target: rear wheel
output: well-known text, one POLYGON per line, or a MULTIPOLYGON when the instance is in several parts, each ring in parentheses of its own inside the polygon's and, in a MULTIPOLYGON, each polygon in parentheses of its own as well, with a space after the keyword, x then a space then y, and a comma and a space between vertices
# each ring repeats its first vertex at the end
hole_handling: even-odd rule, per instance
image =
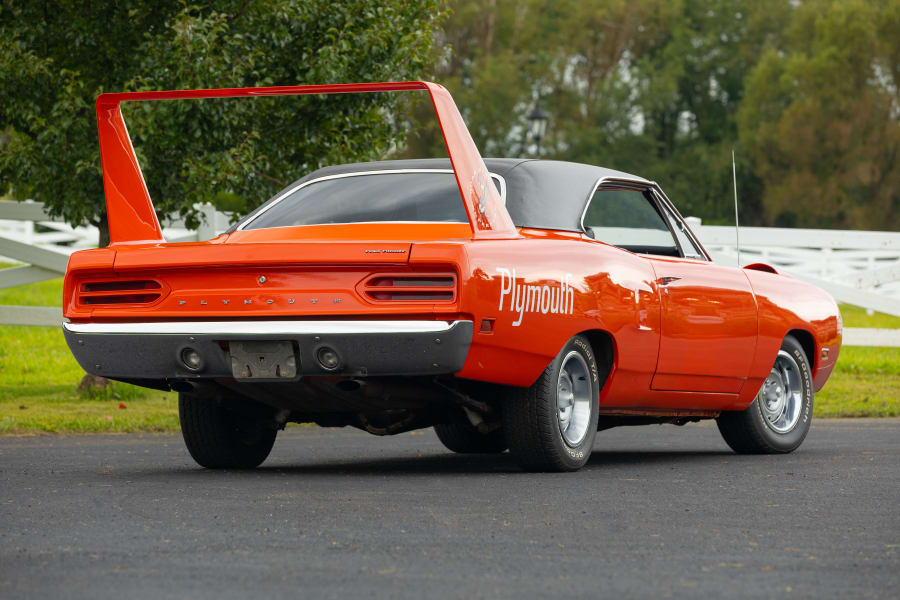
POLYGON ((501 429, 496 429, 487 433, 482 433, 469 422, 464 413, 453 413, 450 423, 442 424, 436 424, 434 428, 438 438, 447 449, 457 453, 478 454, 493 454, 502 453, 507 447, 505 438, 501 429))
POLYGON ((533 385, 527 388, 516 388, 505 401, 503 413, 503 428, 510 451, 524 469, 532 471, 573 471, 582 467, 589 459, 597 429, 599 388, 600 390, 599 372, 593 351, 586 337, 579 335, 572 338, 533 385))
POLYGON ((718 427, 727 444, 736 452, 746 454, 788 453, 798 448, 807 435, 811 422, 814 397, 809 363, 801 344, 789 335, 784 341, 770 373, 753 402, 744 412, 724 412, 717 420, 718 427))
POLYGON ((190 454, 199 465, 212 469, 230 468, 237 469, 251 469, 262 463, 270 453, 276 436, 276 430, 270 427, 262 417, 251 413, 229 409, 220 398, 208 398, 189 393, 179 392, 179 414, 184 441, 190 454))

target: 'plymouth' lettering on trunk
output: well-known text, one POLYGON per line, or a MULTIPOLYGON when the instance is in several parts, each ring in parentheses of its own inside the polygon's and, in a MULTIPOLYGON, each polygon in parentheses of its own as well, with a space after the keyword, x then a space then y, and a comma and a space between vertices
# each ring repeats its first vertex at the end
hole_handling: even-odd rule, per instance
POLYGON ((506 309, 519 315, 517 320, 513 321, 512 326, 520 326, 527 312, 547 314, 574 314, 574 290, 569 283, 572 275, 567 273, 557 282, 551 285, 531 285, 517 282, 516 270, 497 267, 497 271, 501 276, 501 289, 499 303, 499 310, 503 312, 505 301, 508 297, 506 309))

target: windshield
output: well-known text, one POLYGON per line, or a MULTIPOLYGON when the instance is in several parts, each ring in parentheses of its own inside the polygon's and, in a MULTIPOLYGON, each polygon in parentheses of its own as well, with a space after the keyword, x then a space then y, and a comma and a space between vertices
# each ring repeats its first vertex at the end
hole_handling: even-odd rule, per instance
POLYGON ((278 197, 256 216, 251 218, 241 229, 247 230, 291 226, 377 222, 428 222, 469 223, 455 177, 452 173, 419 172, 406 173, 385 172, 380 173, 355 174, 311 181, 290 189, 278 197))

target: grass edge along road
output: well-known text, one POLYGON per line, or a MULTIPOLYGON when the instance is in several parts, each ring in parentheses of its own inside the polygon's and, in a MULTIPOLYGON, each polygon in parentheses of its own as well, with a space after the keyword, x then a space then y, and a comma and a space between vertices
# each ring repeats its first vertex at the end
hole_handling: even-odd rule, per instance
MULTIPOLYGON (((84 373, 70 353, 59 328, 0 326, 0 434, 148 432, 173 432, 179 429, 176 393, 149 390, 115 382, 102 390, 77 390, 84 373)), ((819 417, 877 417, 900 416, 900 348, 843 347, 834 373, 822 391, 816 395, 814 416, 819 417)), ((57 279, 0 290, 0 305, 58 306, 61 298, 61 280, 57 279)), ((842 304, 844 324, 849 327, 900 328, 900 318, 879 314, 869 315, 862 309, 842 304)))

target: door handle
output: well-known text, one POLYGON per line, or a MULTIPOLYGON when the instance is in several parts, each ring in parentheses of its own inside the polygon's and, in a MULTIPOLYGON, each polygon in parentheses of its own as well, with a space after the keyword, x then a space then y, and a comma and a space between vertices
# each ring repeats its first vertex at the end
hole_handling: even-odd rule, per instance
POLYGON ((681 279, 681 277, 673 276, 667 276, 665 277, 660 277, 657 281, 660 286, 666 286, 673 282, 681 279))

